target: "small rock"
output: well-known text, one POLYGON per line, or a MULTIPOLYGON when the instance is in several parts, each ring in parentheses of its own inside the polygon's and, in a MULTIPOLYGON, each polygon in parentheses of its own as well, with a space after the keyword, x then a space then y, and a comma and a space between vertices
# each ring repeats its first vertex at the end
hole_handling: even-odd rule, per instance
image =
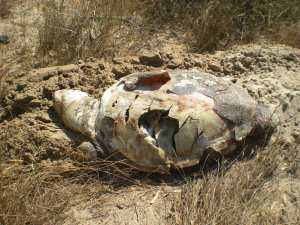
POLYGON ((99 67, 98 63, 94 62, 88 62, 80 68, 84 69, 85 68, 97 70, 99 67))
POLYGON ((275 56, 273 56, 272 61, 276 63, 278 62, 278 58, 275 56))
POLYGON ((194 66, 197 66, 203 68, 204 67, 204 63, 198 59, 194 59, 193 62, 194 62, 194 66))
POLYGON ((255 66, 251 65, 249 67, 250 70, 254 71, 255 70, 255 66))
POLYGON ((67 65, 58 67, 58 74, 68 74, 74 72, 72 73, 77 73, 79 69, 79 67, 78 66, 74 64, 69 64, 71 65, 67 65))
POLYGON ((182 62, 178 59, 173 59, 175 60, 171 60, 169 63, 168 61, 167 68, 175 68, 179 67, 179 66, 181 63, 182 62))
POLYGON ((293 129, 293 135, 295 139, 300 140, 300 130, 299 129, 295 129, 294 131, 293 129))
POLYGON ((121 65, 115 65, 112 70, 112 71, 115 75, 120 77, 128 75, 131 73, 132 73, 132 66, 130 65, 125 65, 127 66, 121 65))
POLYGON ((121 64, 125 61, 121 58, 115 58, 111 60, 113 61, 112 62, 115 64, 121 64))
POLYGON ((32 163, 35 162, 34 156, 30 153, 26 152, 27 153, 24 153, 23 157, 24 161, 28 163, 32 163))
POLYGON ((299 58, 293 53, 292 53, 285 55, 284 58, 285 59, 289 61, 299 62, 299 58))
POLYGON ((29 102, 29 106, 40 106, 42 103, 42 101, 38 99, 35 99, 29 102))
POLYGON ((292 133, 290 132, 292 131, 287 131, 283 133, 282 136, 282 142, 288 146, 294 143, 295 143, 295 138, 294 138, 292 133))
POLYGON ((242 64, 242 63, 238 61, 239 62, 235 62, 233 67, 234 67, 235 70, 240 71, 245 71, 245 69, 242 64))
POLYGON ((97 152, 95 148, 91 142, 86 141, 82 143, 77 147, 77 148, 83 152, 87 154, 91 157, 92 160, 97 160, 98 157, 97 152))
POLYGON ((43 115, 38 115, 34 118, 37 120, 39 120, 43 122, 48 123, 52 122, 52 120, 49 116, 48 114, 41 114, 43 115))
POLYGON ((189 69, 193 67, 192 63, 188 62, 184 62, 185 69, 189 69))
POLYGON ((286 67, 289 71, 293 66, 291 63, 287 63, 286 66, 286 67))
POLYGON ((259 98, 260 97, 262 97, 268 95, 269 93, 267 88, 263 87, 264 88, 260 88, 258 91, 259 98))
POLYGON ((215 72, 221 72, 222 71, 222 67, 220 65, 209 63, 209 65, 208 65, 211 70, 215 72))
POLYGON ((257 57, 257 61, 262 62, 267 62, 269 60, 265 57, 257 57))
POLYGON ((36 96, 34 94, 20 93, 21 94, 17 94, 14 100, 17 102, 27 103, 33 100, 34 99, 36 99, 36 96))
POLYGON ((254 61, 253 58, 249 57, 244 58, 242 61, 241 61, 244 67, 248 68, 253 62, 254 61))
POLYGON ((166 52, 159 52, 159 54, 162 60, 165 61, 169 60, 169 59, 166 52))
POLYGON ((0 35, 0 43, 2 43, 6 44, 10 42, 10 37, 9 37, 5 35, 0 35))
POLYGON ((242 55, 236 55, 233 57, 233 61, 231 62, 235 62, 240 61, 245 57, 242 55))
POLYGON ((105 67, 104 63, 98 63, 99 68, 102 70, 106 69, 105 68, 105 67))
POLYGON ((130 60, 131 64, 140 64, 140 60, 136 57, 135 57, 130 60))
POLYGON ((272 71, 272 69, 268 66, 262 66, 261 69, 267 71, 272 71))
POLYGON ((29 80, 31 82, 37 82, 42 80, 46 80, 50 79, 50 78, 58 75, 58 69, 61 67, 50 67, 46 68, 43 68, 32 71, 32 73, 28 76, 30 77, 29 80))
POLYGON ((170 60, 174 59, 174 57, 172 53, 166 53, 166 57, 170 60))
POLYGON ((258 97, 259 99, 259 96, 257 92, 257 89, 256 88, 252 88, 251 90, 251 87, 247 89, 248 92, 250 96, 251 96, 257 99, 258 97))
POLYGON ((147 61, 152 62, 158 64, 162 64, 164 61, 160 55, 159 53, 148 53, 150 54, 145 54, 139 57, 139 58, 143 65, 144 63, 145 62, 147 61))
POLYGON ((18 86, 17 84, 18 89, 24 89, 27 85, 27 81, 25 80, 21 80, 18 84, 18 86))
POLYGON ((228 63, 224 65, 224 73, 227 74, 231 73, 233 68, 233 64, 232 63, 228 63))
POLYGON ((126 206, 125 205, 121 203, 122 204, 116 204, 116 207, 120 209, 122 209, 126 206))
POLYGON ((256 57, 258 54, 254 51, 248 51, 244 52, 244 55, 247 56, 252 57, 256 57))

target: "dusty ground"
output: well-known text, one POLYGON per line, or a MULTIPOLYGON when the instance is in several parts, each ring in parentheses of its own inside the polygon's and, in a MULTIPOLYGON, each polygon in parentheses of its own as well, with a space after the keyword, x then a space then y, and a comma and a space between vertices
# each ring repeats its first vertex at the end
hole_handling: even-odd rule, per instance
MULTIPOLYGON (((149 41, 149 45, 135 55, 124 58, 115 58, 111 60, 103 60, 91 58, 85 62, 80 61, 75 64, 28 70, 22 61, 16 61, 16 49, 21 49, 19 39, 15 36, 11 44, 0 46, 4 53, 4 48, 11 49, 1 56, 1 66, 7 70, 1 81, 0 144, 2 159, 2 166, 4 173, 13 165, 42 166, 66 168, 74 163, 89 162, 89 156, 81 151, 76 147, 81 143, 82 137, 74 132, 69 130, 62 125, 53 109, 52 98, 54 91, 62 89, 77 89, 88 93, 95 98, 100 98, 104 91, 122 77, 134 72, 180 69, 195 69, 213 74, 232 78, 235 83, 244 87, 261 104, 276 104, 281 121, 268 144, 271 145, 275 143, 285 149, 291 146, 296 149, 294 157, 296 164, 300 161, 299 145, 300 137, 300 50, 291 47, 264 42, 242 46, 235 46, 230 51, 207 54, 189 53, 184 45, 179 45, 177 39, 165 33, 164 37, 149 41), (161 42, 159 46, 154 43, 161 42)), ((81 194, 82 198, 77 198, 69 203, 59 215, 67 215, 58 223, 63 224, 162 224, 171 223, 174 215, 174 203, 186 189, 187 179, 191 174, 183 175, 177 172, 173 179, 169 176, 140 174, 128 179, 134 181, 112 188, 108 177, 101 185, 105 189, 100 199, 96 183, 92 184, 87 188, 88 195, 81 194)), ((300 210, 299 206, 300 192, 299 166, 295 166, 296 170, 292 177, 287 169, 290 165, 282 163, 276 172, 271 175, 270 182, 265 184, 267 190, 280 190, 282 194, 276 200, 264 201, 275 207, 273 213, 280 215, 282 223, 289 220, 284 218, 290 216, 295 222, 299 221, 300 210)), ((0 26, 0 31, 5 31, 7 35, 12 35, 14 29, 19 29, 17 19, 11 16, 9 20, 1 21, 0 26)), ((28 40, 32 48, 27 45, 26 49, 34 52, 34 44, 28 40)), ((36 32, 33 28, 26 37, 30 39, 36 32)), ((9 189, 4 185, 3 190, 9 189)), ((125 174, 122 179, 127 180, 125 174)), ((239 170, 234 167, 230 170, 239 170)), ((47 220, 50 225, 52 220, 47 220)), ((41 21, 37 19, 36 24, 41 21)))

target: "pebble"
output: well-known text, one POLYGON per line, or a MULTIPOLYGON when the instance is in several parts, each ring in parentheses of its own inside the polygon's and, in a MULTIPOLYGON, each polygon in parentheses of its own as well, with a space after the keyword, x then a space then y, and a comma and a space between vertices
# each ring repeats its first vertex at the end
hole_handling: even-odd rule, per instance
POLYGON ((212 71, 217 72, 221 72, 222 71, 222 67, 220 65, 216 64, 209 64, 209 67, 212 71))
POLYGON ((142 64, 143 64, 148 61, 149 62, 157 63, 158 64, 162 64, 164 61, 159 53, 148 53, 150 54, 145 54, 140 56, 139 58, 142 64))

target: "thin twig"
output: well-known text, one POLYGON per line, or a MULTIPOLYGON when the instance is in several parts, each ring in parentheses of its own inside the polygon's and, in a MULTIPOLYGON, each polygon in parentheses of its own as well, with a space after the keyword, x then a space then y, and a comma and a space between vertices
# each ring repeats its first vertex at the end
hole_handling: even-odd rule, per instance
POLYGON ((161 190, 162 189, 159 189, 153 199, 151 200, 150 205, 154 204, 155 200, 156 201, 161 190))
POLYGON ((90 1, 90 0, 89 1, 87 7, 86 13, 87 12, 89 11, 90 1))
POLYGON ((4 214, 0 214, 1 218, 2 216, 9 217, 27 217, 29 216, 16 215, 4 214))
POLYGON ((81 16, 76 10, 72 8, 67 1, 64 1, 67 5, 70 9, 71 8, 71 10, 77 14, 80 18, 84 18, 84 16, 81 16))
POLYGON ((64 28, 54 27, 50 25, 46 24, 46 26, 50 27, 50 28, 62 30, 74 33, 78 33, 72 30, 66 29, 64 28))

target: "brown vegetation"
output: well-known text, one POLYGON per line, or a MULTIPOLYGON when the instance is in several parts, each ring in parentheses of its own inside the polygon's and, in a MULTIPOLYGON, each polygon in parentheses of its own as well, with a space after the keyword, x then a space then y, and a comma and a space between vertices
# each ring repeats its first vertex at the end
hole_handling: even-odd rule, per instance
MULTIPOLYGON (((196 180, 190 185, 185 185, 183 193, 176 201, 174 207, 174 216, 173 221, 177 224, 276 224, 296 224, 299 219, 299 203, 295 201, 295 205, 283 203, 280 197, 286 194, 285 188, 280 185, 280 180, 284 180, 287 175, 298 177, 295 173, 296 169, 299 164, 296 158, 299 150, 296 145, 285 149, 275 144, 260 152, 251 160, 244 158, 235 162, 223 162, 219 164, 219 168, 196 180), (293 207, 297 209, 291 213, 288 209, 293 207), (284 162, 290 166, 283 168, 284 162)), ((289 197, 294 198, 299 198, 298 193, 291 192, 289 197)))
MULTIPOLYGON (((284 1, 272 0, 262 0, 256 1, 252 0, 242 1, 237 0, 215 1, 187 1, 183 0, 157 1, 103 1, 79 1, 72 4, 64 1, 47 1, 43 6, 43 12, 46 18, 46 24, 40 31, 40 54, 45 57, 54 52, 58 64, 65 64, 89 57, 113 57, 119 55, 129 54, 139 48, 145 40, 151 36, 154 31, 167 29, 177 34, 183 35, 184 41, 190 44, 194 51, 199 52, 206 50, 216 50, 225 49, 237 43, 244 44, 259 40, 262 35, 272 39, 276 34, 283 33, 287 30, 296 30, 290 27, 297 26, 300 20, 300 2, 295 0, 284 1)), ((291 31, 289 37, 277 39, 277 42, 299 47, 297 35, 291 31)))
POLYGON ((2 0, 0 3, 0 19, 3 18, 5 18, 9 16, 10 12, 11 2, 10 4, 8 0, 2 0))

